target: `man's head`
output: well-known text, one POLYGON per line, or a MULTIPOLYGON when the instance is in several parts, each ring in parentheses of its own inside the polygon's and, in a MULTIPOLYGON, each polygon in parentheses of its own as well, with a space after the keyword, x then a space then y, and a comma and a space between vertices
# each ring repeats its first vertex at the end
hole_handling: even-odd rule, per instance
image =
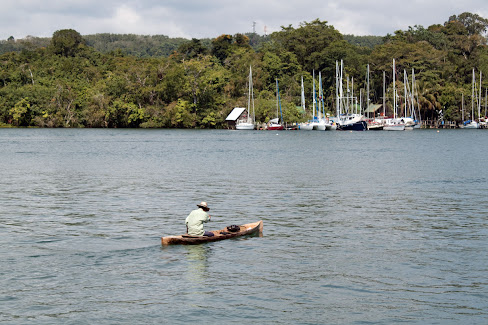
POLYGON ((205 211, 209 211, 210 210, 206 202, 203 201, 199 204, 196 205, 201 208, 205 211))

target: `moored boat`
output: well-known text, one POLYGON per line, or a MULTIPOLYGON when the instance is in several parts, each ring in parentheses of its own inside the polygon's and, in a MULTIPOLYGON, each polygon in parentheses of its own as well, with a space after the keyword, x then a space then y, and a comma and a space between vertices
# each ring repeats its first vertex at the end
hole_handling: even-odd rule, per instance
POLYGON ((405 129, 405 124, 403 120, 404 119, 395 118, 393 119, 385 119, 385 122, 383 130, 388 131, 404 131, 405 129))
POLYGON ((284 128, 284 126, 280 123, 278 118, 277 118, 269 121, 266 128, 268 130, 283 130, 284 128))
POLYGON ((276 79, 276 91, 277 101, 276 99, 277 107, 277 117, 269 121, 267 126, 267 130, 282 130, 284 129, 283 122, 283 116, 281 110, 281 102, 280 98, 279 91, 278 79, 276 79), (281 124, 280 121, 280 115, 281 117, 281 124))
POLYGON ((363 116, 359 114, 344 114, 340 116, 339 120, 339 124, 337 128, 337 129, 341 130, 354 131, 363 131, 367 130, 367 122, 363 120, 363 116))
POLYGON ((309 122, 304 122, 306 123, 300 123, 298 127, 299 130, 306 130, 308 131, 313 130, 313 124, 309 122))
POLYGON ((238 237, 248 235, 257 234, 257 233, 261 234, 263 230, 263 222, 262 220, 252 223, 242 225, 238 226, 238 231, 232 232, 227 228, 211 231, 215 235, 210 237, 208 236, 193 236, 186 234, 181 235, 177 236, 173 236, 161 237, 161 241, 163 246, 176 244, 199 244, 203 243, 216 241, 238 237))
POLYGON ((242 120, 238 120, 236 123, 236 130, 254 130, 255 128, 255 123, 254 100, 253 90, 252 75, 252 70, 250 66, 249 79, 249 87, 248 102, 246 110, 246 119, 242 120), (251 107, 252 109, 252 114, 251 111, 251 107))

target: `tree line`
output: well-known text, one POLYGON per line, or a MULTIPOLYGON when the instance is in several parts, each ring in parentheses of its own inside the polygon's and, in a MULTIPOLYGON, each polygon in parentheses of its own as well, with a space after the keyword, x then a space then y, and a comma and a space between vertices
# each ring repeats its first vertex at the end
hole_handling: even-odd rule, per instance
MULTIPOLYGON (((399 30, 382 38, 345 36, 325 21, 317 20, 301 23, 298 27, 282 26, 281 30, 268 36, 253 34, 220 35, 214 39, 198 40, 170 39, 163 36, 149 36, 98 34, 92 37, 82 36, 76 31, 69 29, 56 31, 49 40, 31 38, 30 42, 11 40, 1 41, 0 54, 0 121, 1 125, 52 127, 131 127, 154 128, 225 128, 225 118, 233 108, 246 106, 248 68, 252 65, 256 116, 256 121, 265 123, 276 114, 275 80, 279 79, 282 110, 286 122, 300 122, 310 118, 310 110, 303 112, 300 107, 301 78, 305 82, 307 102, 312 100, 312 71, 321 72, 327 110, 334 115, 336 61, 344 60, 345 74, 354 80, 355 93, 359 94, 359 89, 366 89, 366 66, 370 66, 370 96, 372 103, 381 103, 383 99, 383 70, 386 76, 387 112, 392 113, 392 60, 396 59, 397 77, 415 70, 418 103, 423 117, 434 119, 442 112, 445 119, 461 121, 462 97, 468 103, 479 98, 471 98, 473 67, 477 74, 477 89, 485 89, 486 82, 478 80, 480 75, 488 75, 488 49, 485 35, 488 25, 488 20, 475 14, 463 13, 450 18, 444 23, 427 27, 415 26, 403 31, 399 30)), ((396 82, 401 90, 403 80, 400 76, 396 82)))

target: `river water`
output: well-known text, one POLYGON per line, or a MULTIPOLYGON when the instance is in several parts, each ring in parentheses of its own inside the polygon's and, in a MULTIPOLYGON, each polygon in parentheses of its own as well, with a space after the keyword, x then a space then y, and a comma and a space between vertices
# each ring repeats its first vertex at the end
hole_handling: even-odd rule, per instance
POLYGON ((192 130, 35 129, 0 129, 0 322, 9 324, 186 324, 190 322, 226 324, 256 323, 268 324, 488 324, 488 221, 487 130, 420 130, 400 132, 343 132, 192 130), (160 246, 160 236, 184 233, 184 218, 202 199, 208 202, 212 219, 205 229, 219 229, 228 225, 264 220, 264 236, 235 239, 195 246, 160 246))

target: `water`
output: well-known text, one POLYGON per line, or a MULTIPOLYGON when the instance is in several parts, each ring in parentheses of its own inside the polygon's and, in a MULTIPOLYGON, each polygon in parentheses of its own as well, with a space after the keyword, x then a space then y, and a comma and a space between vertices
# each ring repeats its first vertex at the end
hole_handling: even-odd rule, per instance
POLYGON ((0 129, 0 322, 8 324, 184 324, 189 322, 231 324, 255 322, 261 324, 484 324, 488 323, 488 221, 486 164, 488 132, 481 130, 418 130, 407 132, 299 132, 172 130, 0 129), (264 235, 193 246, 160 247, 160 236, 184 233, 185 216, 203 199, 209 203, 212 220, 206 229, 219 229, 228 225, 264 220, 264 235))

